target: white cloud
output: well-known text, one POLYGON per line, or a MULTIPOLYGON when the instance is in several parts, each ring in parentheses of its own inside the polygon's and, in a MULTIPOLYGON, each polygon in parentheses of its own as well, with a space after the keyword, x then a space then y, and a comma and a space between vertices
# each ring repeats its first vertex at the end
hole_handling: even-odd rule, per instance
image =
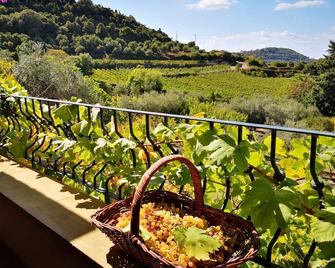
POLYGON ((300 9, 312 7, 318 7, 323 5, 327 3, 326 2, 325 0, 303 0, 293 3, 281 2, 277 4, 275 8, 274 9, 275 11, 293 9, 300 9))
POLYGON ((281 32, 260 31, 244 34, 237 34, 220 37, 212 37, 202 41, 202 46, 207 50, 219 49, 238 52, 244 50, 258 49, 266 47, 279 47, 290 48, 310 57, 315 58, 322 57, 326 52, 330 39, 335 39, 335 33, 328 34, 306 35, 298 34, 286 31, 281 32))
POLYGON ((196 3, 186 5, 187 8, 192 9, 215 10, 220 9, 229 9, 235 2, 236 4, 236 0, 201 0, 196 3))
POLYGON ((335 25, 330 28, 332 29, 330 30, 335 31, 335 25))

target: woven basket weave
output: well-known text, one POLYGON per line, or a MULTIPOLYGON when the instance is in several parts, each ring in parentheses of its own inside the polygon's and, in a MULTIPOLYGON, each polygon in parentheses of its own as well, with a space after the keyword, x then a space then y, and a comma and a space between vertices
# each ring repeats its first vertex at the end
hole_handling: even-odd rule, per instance
MULTIPOLYGON (((139 234, 140 210, 142 203, 160 203, 162 202, 170 204, 174 203, 176 207, 181 207, 187 214, 195 216, 204 216, 210 226, 215 226, 220 225, 224 236, 231 237, 235 243, 233 253, 225 257, 224 263, 210 265, 205 267, 236 267, 255 257, 259 248, 259 235, 251 222, 245 220, 240 217, 230 214, 221 211, 204 205, 200 174, 194 165, 187 159, 179 155, 171 155, 163 158, 151 166, 144 174, 136 189, 134 196, 107 206, 96 212, 92 217, 92 223, 110 238, 116 246, 137 259, 148 267, 176 267, 180 268, 183 266, 176 266, 166 259, 157 253, 147 248, 139 234), (180 161, 188 167, 191 175, 194 187, 195 201, 186 196, 165 191, 159 190, 144 192, 152 176, 163 166, 172 161, 180 161), (124 213, 128 213, 131 212, 131 224, 129 234, 125 233, 119 228, 115 227, 118 218, 124 213)), ((201 268, 201 264, 196 266, 201 268)))

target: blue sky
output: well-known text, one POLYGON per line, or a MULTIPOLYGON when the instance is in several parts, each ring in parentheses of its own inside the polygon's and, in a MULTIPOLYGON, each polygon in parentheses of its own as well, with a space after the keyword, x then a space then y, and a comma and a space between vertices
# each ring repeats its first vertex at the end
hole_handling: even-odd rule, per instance
POLYGON ((175 39, 178 32, 178 40, 185 42, 194 40, 196 35, 197 44, 203 49, 222 49, 230 51, 238 51, 272 46, 292 48, 310 57, 318 58, 325 54, 329 43, 329 39, 335 39, 335 0, 214 0, 93 0, 93 2, 116 9, 127 15, 132 15, 140 22, 151 28, 160 28, 175 39))

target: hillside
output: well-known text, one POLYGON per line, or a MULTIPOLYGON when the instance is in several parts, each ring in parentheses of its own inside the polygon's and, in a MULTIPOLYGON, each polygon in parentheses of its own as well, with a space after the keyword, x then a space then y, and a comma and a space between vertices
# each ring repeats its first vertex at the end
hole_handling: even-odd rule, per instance
POLYGON ((37 0, 27 1, 11 0, 5 3, 0 2, 0 49, 7 49, 13 52, 23 42, 30 40, 45 42, 50 48, 63 50, 71 55, 83 53, 90 53, 92 57, 97 58, 107 57, 125 59, 214 59, 231 60, 231 53, 225 52, 216 52, 208 53, 199 49, 193 41, 185 44, 173 40, 165 33, 160 30, 151 29, 140 23, 132 16, 126 16, 115 10, 96 5, 90 0, 60 0, 56 1, 50 0, 37 0))
POLYGON ((277 61, 288 61, 297 62, 302 61, 307 62, 311 60, 310 58, 291 49, 285 48, 268 47, 268 48, 259 49, 248 51, 242 51, 241 53, 245 55, 250 55, 254 56, 258 58, 263 58, 266 62, 277 61))

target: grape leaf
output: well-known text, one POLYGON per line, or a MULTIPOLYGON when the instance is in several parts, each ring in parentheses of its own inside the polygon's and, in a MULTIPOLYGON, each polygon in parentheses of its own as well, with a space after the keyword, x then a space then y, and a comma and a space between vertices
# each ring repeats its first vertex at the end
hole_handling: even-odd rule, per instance
POLYGON ((117 140, 111 145, 116 146, 120 146, 122 150, 127 151, 125 150, 134 149, 136 147, 136 143, 132 141, 125 138, 121 138, 117 140))
POLYGON ((91 118, 94 123, 96 121, 100 111, 100 108, 94 107, 93 106, 91 113, 91 118))
POLYGON ((293 148, 289 153, 289 155, 294 157, 298 159, 308 159, 309 155, 310 147, 310 142, 302 139, 292 139, 291 144, 292 148, 293 148))
POLYGON ((91 122, 86 121, 88 120, 84 120, 80 122, 71 126, 71 129, 76 136, 78 136, 82 135, 88 137, 92 130, 91 123, 91 122))
MULTIPOLYGON (((149 240, 151 237, 151 235, 149 231, 144 227, 140 225, 140 232, 139 230, 140 235, 143 239, 145 241, 149 240)), ((128 225, 121 229, 124 233, 129 233, 130 231, 130 222, 128 225)))
POLYGON ((318 218, 318 220, 312 223, 311 226, 312 233, 315 239, 319 242, 328 242, 335 241, 335 207, 329 207, 315 214, 318 218))
POLYGON ((239 146, 235 151, 234 157, 234 161, 238 170, 241 170, 239 171, 244 172, 248 167, 248 162, 246 158, 247 156, 239 146))
POLYGON ((204 230, 195 227, 191 227, 187 229, 182 227, 174 229, 173 234, 177 242, 180 247, 185 249, 186 254, 190 257, 193 257, 198 260, 209 260, 210 258, 209 254, 214 252, 220 248, 221 246, 220 242, 216 239, 206 234, 204 230))
POLYGON ((163 124, 161 123, 159 124, 158 124, 153 133, 156 137, 158 141, 165 141, 169 140, 172 136, 173 135, 173 131, 169 128, 163 124))
POLYGON ((223 140, 219 139, 221 140, 216 140, 210 143, 206 148, 207 151, 212 152, 211 156, 210 154, 211 163, 215 163, 219 165, 223 163, 223 161, 227 159, 229 157, 233 156, 234 153, 236 149, 237 148, 233 147, 227 143, 223 140))
POLYGON ((94 148, 94 152, 96 152, 98 149, 103 148, 109 144, 109 143, 106 139, 102 138, 98 138, 96 141, 96 145, 98 145, 94 148))
POLYGON ((54 111, 54 118, 56 125, 60 125, 59 124, 68 122, 76 118, 77 112, 76 114, 77 109, 76 106, 62 105, 54 111))
POLYGON ((265 229, 270 228, 274 228, 278 226, 282 228, 286 228, 287 222, 294 212, 294 208, 300 206, 299 201, 300 201, 296 191, 289 187, 284 187, 280 189, 275 189, 266 179, 260 178, 251 183, 250 184, 251 188, 247 190, 241 207, 241 213, 245 216, 251 216, 253 222, 258 226, 265 229))
MULTIPOLYGON (((287 155, 285 147, 285 143, 284 140, 280 139, 281 138, 276 138, 276 154, 279 155, 285 156, 287 155)), ((267 136, 264 140, 264 144, 267 146, 268 150, 268 152, 270 152, 271 146, 271 136, 267 136)))
POLYGON ((186 234, 185 235, 186 229, 182 227, 178 227, 173 230, 173 235, 178 244, 180 248, 183 248, 185 244, 186 234))
POLYGON ((321 255, 323 259, 331 259, 335 260, 335 241, 331 242, 328 242, 318 243, 318 247, 321 251, 320 254, 321 255))
POLYGON ((66 139, 62 140, 53 141, 53 144, 56 145, 58 144, 58 147, 54 150, 56 151, 60 149, 61 149, 61 152, 65 152, 66 151, 70 148, 74 146, 76 143, 77 142, 72 140, 66 139))

